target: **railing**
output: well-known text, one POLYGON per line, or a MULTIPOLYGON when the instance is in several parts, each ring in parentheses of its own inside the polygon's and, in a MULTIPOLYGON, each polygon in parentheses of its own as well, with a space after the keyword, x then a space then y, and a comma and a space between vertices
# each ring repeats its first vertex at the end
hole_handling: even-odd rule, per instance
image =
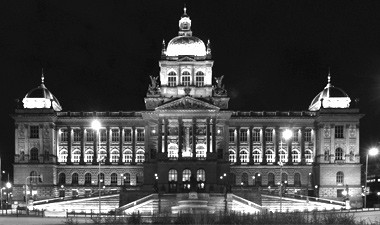
POLYGON ((255 208, 261 211, 263 210, 262 206, 259 205, 253 202, 246 199, 245 199, 233 194, 232 197, 232 199, 244 204, 255 208))
POLYGON ((117 211, 120 212, 124 211, 130 208, 140 204, 141 203, 154 199, 158 198, 157 195, 159 194, 151 194, 147 196, 146 196, 135 201, 129 203, 125 205, 118 208, 117 211))
POLYGON ((292 116, 299 117, 312 117, 316 116, 316 113, 315 112, 303 111, 250 111, 246 112, 236 111, 237 112, 233 112, 232 115, 234 117, 262 117, 267 116, 265 117, 271 116, 275 116, 288 117, 292 116))
MULTIPOLYGON (((333 200, 329 199, 325 199, 323 198, 310 196, 293 194, 284 194, 281 196, 285 197, 302 200, 318 202, 322 203, 331 204, 336 204, 340 205, 345 206, 346 203, 342 201, 333 200)), ((269 191, 267 192, 263 192, 267 195, 273 196, 276 197, 280 197, 278 191, 274 191, 270 192, 269 191)))

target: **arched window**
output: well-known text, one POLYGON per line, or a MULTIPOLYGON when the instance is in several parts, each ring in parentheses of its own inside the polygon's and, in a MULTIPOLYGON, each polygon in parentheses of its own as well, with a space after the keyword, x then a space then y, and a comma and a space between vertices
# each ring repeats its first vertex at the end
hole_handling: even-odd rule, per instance
POLYGON ((235 150, 231 149, 229 149, 229 159, 230 163, 236 163, 236 154, 235 150))
POLYGON ((294 176, 294 185, 298 187, 302 186, 301 185, 300 173, 295 173, 294 176))
POLYGON ((136 162, 139 163, 143 163, 145 161, 145 157, 144 154, 145 156, 145 151, 141 149, 139 149, 138 151, 137 149, 136 156, 136 162))
POLYGON ((98 159, 97 158, 98 162, 100 159, 102 164, 103 163, 106 161, 104 160, 107 156, 107 153, 105 149, 103 148, 101 148, 99 152, 98 159))
POLYGON ((254 185, 257 186, 261 186, 262 185, 262 181, 261 174, 259 173, 255 173, 254 180, 253 178, 254 182, 254 185))
POLYGON ((123 153, 123 162, 127 163, 131 163, 132 161, 132 151, 130 149, 126 149, 123 153))
POLYGON ((67 160, 68 153, 66 149, 62 149, 59 154, 59 161, 60 163, 64 163, 68 161, 67 160))
POLYGON ((240 149, 240 153, 239 156, 240 154, 240 159, 241 163, 248 163, 249 161, 249 156, 248 158, 249 154, 248 151, 246 149, 242 149, 241 151, 240 149))
POLYGON ((312 163, 313 161, 313 155, 311 150, 307 149, 305 151, 305 159, 306 163, 312 163))
POLYGON ((73 185, 77 185, 78 184, 79 176, 78 178, 78 173, 73 173, 72 176, 72 183, 73 185))
POLYGON ((178 159, 178 145, 176 144, 172 144, 172 143, 168 145, 168 158, 172 160, 174 160, 178 159))
POLYGON ((257 149, 255 149, 252 154, 253 154, 253 161, 254 163, 258 163, 261 162, 261 151, 257 149))
POLYGON ((273 173, 268 173, 268 186, 274 186, 275 184, 275 177, 273 173))
POLYGON ((178 181, 178 177, 177 170, 173 169, 170 169, 169 172, 169 182, 176 182, 178 181))
POLYGON ((185 169, 183 172, 182 181, 190 181, 191 173, 192 172, 188 169, 185 169))
POLYGON ((72 162, 75 163, 79 163, 80 159, 80 153, 81 155, 80 150, 77 149, 73 151, 72 154, 72 162))
POLYGON ((335 150, 335 160, 343 160, 343 149, 339 147, 335 150))
POLYGON ((129 173, 125 173, 123 176, 123 185, 126 185, 124 186, 129 185, 130 185, 131 179, 130 178, 130 174, 129 173))
POLYGON ((171 71, 167 74, 170 76, 176 76, 176 73, 173 71, 171 71))
POLYGON ((204 76, 204 73, 201 71, 197 71, 196 74, 198 76, 204 76))
POLYGON ((116 173, 112 173, 111 176, 111 185, 117 185, 117 174, 116 173))
POLYGON ((344 175, 342 171, 338 171, 340 172, 337 172, 336 177, 336 181, 337 185, 343 185, 344 183, 344 175))
POLYGON ((168 73, 168 85, 169 87, 173 87, 176 86, 176 76, 177 74, 173 71, 172 71, 168 73))
POLYGON ((197 144, 196 149, 196 155, 197 159, 206 159, 206 149, 204 145, 203 144, 201 145, 197 144))
POLYGON ((230 173, 229 176, 228 180, 229 180, 230 185, 236 185, 236 175, 234 173, 230 173))
POLYGON ((248 174, 247 173, 243 173, 241 179, 241 185, 247 186, 248 184, 248 174))
POLYGON ((119 160, 119 151, 117 149, 113 149, 111 152, 110 158, 111 156, 111 162, 113 163, 117 163, 119 160))
POLYGON ((274 154, 273 150, 269 149, 265 152, 266 154, 266 158, 268 163, 273 163, 275 159, 274 158, 274 154))
POLYGON ((61 184, 61 185, 66 183, 66 175, 64 173, 60 173, 59 176, 59 184, 61 184))
POLYGON ((200 169, 198 170, 197 171, 197 177, 198 189, 200 190, 204 190, 205 188, 205 170, 201 169, 200 169))
POLYGON ((31 155, 30 158, 32 161, 38 161, 38 149, 36 148, 32 148, 30 152, 31 155))
POLYGON ((288 161, 287 157, 287 153, 284 149, 280 149, 279 154, 280 161, 284 163, 288 161))
POLYGON ((282 173, 282 177, 281 175, 282 179, 281 180, 282 182, 282 183, 286 184, 288 181, 288 175, 286 173, 282 173))
POLYGON ((90 163, 93 161, 93 157, 94 153, 93 150, 89 149, 91 150, 87 150, 85 153, 85 162, 90 163))
POLYGON ((203 87, 204 85, 204 73, 202 71, 198 71, 197 73, 196 71, 196 86, 199 87, 203 87))
POLYGON ((301 160, 300 153, 301 152, 296 149, 293 149, 292 152, 292 162, 295 163, 299 163, 301 160))
POLYGON ((92 181, 91 174, 90 173, 86 173, 85 176, 85 185, 91 185, 92 181))
POLYGON ((31 171, 30 174, 30 182, 35 183, 38 181, 38 175, 36 171, 31 171))
POLYGON ((186 75, 190 76, 190 72, 189 71, 186 71, 182 72, 183 77, 185 75, 186 75))
POLYGON ((98 185, 100 181, 102 186, 103 184, 104 186, 104 180, 105 182, 104 178, 104 176, 105 178, 104 173, 100 173, 99 175, 98 173, 98 185))

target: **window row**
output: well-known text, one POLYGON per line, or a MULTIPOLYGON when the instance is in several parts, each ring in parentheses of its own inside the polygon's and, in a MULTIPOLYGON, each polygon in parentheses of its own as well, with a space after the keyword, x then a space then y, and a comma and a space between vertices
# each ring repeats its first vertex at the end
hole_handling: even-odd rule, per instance
MULTIPOLYGON (((96 131, 91 129, 86 129, 84 135, 85 141, 90 142, 91 142, 95 141, 96 131)), ((120 136, 120 130, 118 129, 111 129, 110 132, 111 142, 119 142, 121 137, 120 136)), ((132 133, 133 135, 132 129, 123 129, 123 141, 126 142, 132 142, 133 138, 132 133)), ((80 142, 82 139, 82 130, 78 129, 72 129, 73 137, 72 141, 76 142, 80 142)), ((136 129, 136 141, 139 142, 144 142, 145 138, 145 133, 144 129, 136 129)), ((69 139, 69 134, 68 129, 61 129, 60 132, 60 141, 63 142, 67 142, 69 139)), ((99 136, 100 137, 96 138, 102 142, 106 142, 107 140, 107 130, 103 129, 99 130, 99 136)))
MULTIPOLYGON (((238 131, 235 129, 229 129, 229 142, 231 143, 235 143, 237 139, 239 139, 239 142, 246 142, 250 141, 248 139, 250 130, 248 129, 243 128, 238 131), (237 137, 239 131, 239 138, 238 138, 237 137)), ((262 134, 262 129, 253 129, 252 132, 252 141, 250 142, 261 142, 262 134)), ((273 142, 274 132, 275 134, 275 129, 265 129, 264 138, 265 142, 273 142)), ((294 130, 292 133, 292 142, 300 142, 301 137, 301 133, 300 130, 294 130)), ((310 129, 305 129, 304 134, 304 141, 307 142, 311 142, 312 140, 312 130, 310 129)), ((286 142, 285 138, 282 136, 281 138, 281 142, 286 142)))
MULTIPOLYGON (((284 162, 288 162, 298 163, 301 162, 301 152, 297 149, 293 149, 291 153, 291 158, 289 162, 288 153, 284 149, 280 149, 279 152, 279 161, 284 162)), ((245 149, 241 149, 239 152, 240 162, 242 163, 246 163, 250 162, 249 155, 249 150, 245 149)), ((252 153, 252 159, 254 163, 259 163, 263 162, 262 153, 259 149, 254 149, 252 153)), ((274 150, 269 149, 265 151, 266 161, 269 163, 274 163, 275 161, 275 154, 274 150)), ((236 163, 237 159, 237 154, 236 150, 230 148, 229 153, 229 159, 230 163, 236 163)), ((313 154, 311 150, 307 149, 305 151, 305 159, 306 163, 312 163, 313 161, 313 154)))
MULTIPOLYGON (((180 78, 181 78, 179 85, 185 86, 189 86, 192 85, 191 79, 191 75, 189 71, 183 71, 180 78)), ((177 82, 177 74, 173 71, 172 71, 168 73, 168 86, 172 87, 178 85, 177 82)), ((201 87, 204 86, 204 74, 202 71, 198 71, 197 73, 196 71, 195 83, 194 83, 197 87, 201 87)))
MULTIPOLYGON (((127 163, 131 163, 133 158, 133 151, 128 149, 123 151, 122 156, 122 162, 127 163)), ((136 150, 135 158, 135 162, 138 163, 143 163, 145 160, 145 151, 141 149, 136 150)), ((120 155, 119 150, 113 149, 110 153, 110 160, 108 160, 112 163, 116 163, 120 161, 119 160, 120 155)), ((90 163, 93 162, 94 158, 94 151, 89 149, 84 152, 84 162, 90 163)), ((75 163, 79 163, 80 161, 81 151, 77 149, 72 151, 71 158, 71 162, 75 163)), ((58 158, 60 163, 64 163, 67 162, 68 155, 68 151, 66 149, 62 149, 59 153, 59 154, 58 158)), ((105 158, 107 157, 107 153, 105 149, 100 149, 98 156, 99 159, 105 158)))
MULTIPOLYGON (((174 160, 178 159, 179 155, 179 149, 177 144, 171 143, 168 146, 168 158, 172 160, 174 160)), ((202 144, 197 144, 196 149, 196 155, 195 157, 199 159, 206 159, 207 153, 206 145, 202 144)), ((182 157, 193 157, 193 153, 192 150, 188 150, 186 151, 182 151, 182 157)))
MULTIPOLYGON (((118 183, 118 179, 120 179, 120 184, 123 185, 131 185, 131 175, 128 173, 120 174, 120 176, 116 173, 112 173, 110 176, 110 185, 117 185, 118 183)), ((99 173, 96 181, 93 180, 92 175, 91 173, 86 173, 84 176, 84 184, 86 185, 90 185, 99 184, 104 185, 105 180, 105 176, 104 173, 99 173)), ((67 184, 66 178, 66 174, 64 173, 60 173, 58 177, 58 181, 59 185, 62 185, 67 184)), ((79 183, 79 177, 78 173, 73 173, 71 176, 71 184, 74 185, 78 185, 79 183)), ((140 183, 138 181, 138 176, 136 176, 136 183, 140 183)))

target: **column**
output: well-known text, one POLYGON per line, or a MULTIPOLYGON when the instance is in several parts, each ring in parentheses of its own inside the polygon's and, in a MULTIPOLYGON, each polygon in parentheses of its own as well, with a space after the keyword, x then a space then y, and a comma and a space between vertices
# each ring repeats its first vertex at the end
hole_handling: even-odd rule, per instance
POLYGON ((216 118, 213 118, 212 129, 212 150, 210 150, 214 153, 216 153, 217 152, 216 147, 216 118))
MULTIPOLYGON (((288 150, 287 154, 288 152, 288 160, 287 164, 291 165, 293 164, 292 159, 292 147, 293 137, 292 137, 288 140, 286 140, 287 152, 288 150)), ((294 135, 298 135, 298 132, 294 132, 294 130, 292 130, 293 134, 294 135)))
POLYGON ((111 131, 110 127, 106 127, 106 142, 107 140, 106 145, 106 157, 105 164, 111 164, 110 161, 110 149, 111 137, 110 133, 111 131))
POLYGON ((80 164, 83 165, 85 164, 84 159, 85 143, 85 131, 84 127, 81 127, 81 151, 80 160, 80 164))
POLYGON ((168 120, 166 119, 164 119, 164 151, 166 154, 167 157, 168 149, 168 140, 167 135, 168 137, 168 120))
POLYGON ((132 130, 132 163, 130 164, 135 164, 136 150, 136 129, 133 125, 132 130))
POLYGON ((236 148, 237 158, 236 160, 237 164, 240 164, 241 160, 240 162, 240 127, 236 127, 235 132, 236 130, 236 136, 235 134, 236 138, 235 140, 236 142, 236 148))
POLYGON ((252 140, 253 140, 252 138, 253 128, 254 127, 250 126, 248 132, 248 136, 249 152, 249 163, 252 164, 253 164, 253 145, 252 140))
POLYGON ((124 131, 122 126, 120 126, 119 129, 119 136, 120 134, 119 139, 119 158, 118 163, 119 165, 123 165, 123 139, 124 131))
POLYGON ((300 143, 301 159, 301 164, 305 164, 306 160, 305 162, 305 141, 304 137, 305 127, 303 127, 299 130, 301 131, 300 134, 301 132, 300 143))
POLYGON ((207 149, 207 153, 210 153, 210 118, 207 118, 206 121, 206 141, 207 149))
POLYGON ((193 159, 196 159, 196 119, 193 118, 192 123, 192 149, 193 159))
POLYGON ((158 120, 158 126, 157 131, 158 139, 157 154, 158 155, 162 153, 162 122, 160 117, 158 120))
POLYGON ((265 132, 266 128, 264 125, 261 130, 260 137, 261 144, 262 150, 262 162, 261 164, 265 165, 267 164, 267 160, 265 152, 266 152, 266 145, 265 132))
POLYGON ((275 140, 273 140, 275 155, 274 164, 278 163, 279 159, 279 148, 278 143, 280 139, 281 138, 279 133, 280 131, 278 127, 277 127, 275 128, 274 129, 274 135, 273 139, 275 140))
POLYGON ((73 132, 71 127, 68 127, 68 143, 67 141, 68 145, 67 143, 68 151, 67 164, 72 164, 71 157, 72 159, 72 137, 73 139, 72 134, 73 132))
POLYGON ((182 118, 179 118, 178 121, 178 144, 179 142, 178 147, 178 156, 180 160, 182 158, 183 142, 183 125, 182 118))
POLYGON ((93 157, 92 164, 95 165, 97 164, 98 152, 98 143, 100 143, 100 130, 93 130, 94 134, 94 140, 93 144, 94 153, 93 157))

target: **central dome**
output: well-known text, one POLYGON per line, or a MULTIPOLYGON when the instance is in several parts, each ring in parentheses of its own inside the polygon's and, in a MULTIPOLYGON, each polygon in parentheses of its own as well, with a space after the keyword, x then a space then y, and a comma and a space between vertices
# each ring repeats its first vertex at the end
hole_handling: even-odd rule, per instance
POLYGON ((194 36, 178 36, 174 38, 168 43, 166 54, 168 56, 178 56, 183 55, 202 56, 206 56, 206 48, 204 42, 200 39, 194 36))

